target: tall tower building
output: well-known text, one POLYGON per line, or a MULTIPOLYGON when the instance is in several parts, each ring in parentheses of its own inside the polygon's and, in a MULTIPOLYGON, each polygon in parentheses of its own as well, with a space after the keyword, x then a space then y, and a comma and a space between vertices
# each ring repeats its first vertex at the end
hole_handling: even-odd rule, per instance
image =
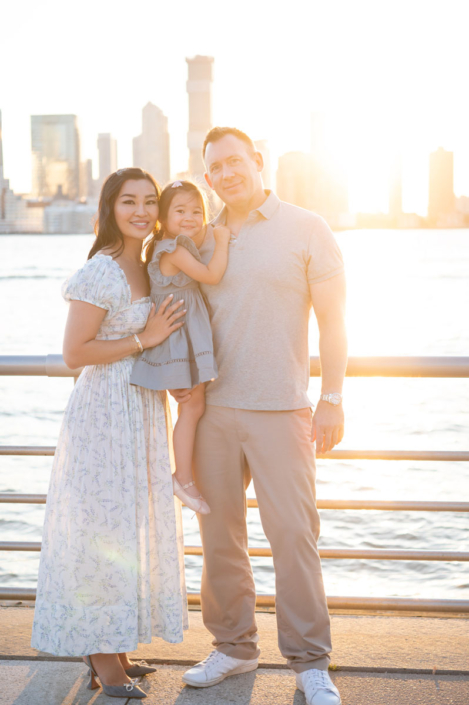
POLYGON ((393 218, 397 218, 403 213, 402 198, 402 158, 400 154, 397 154, 392 164, 390 174, 389 206, 389 215, 393 218))
POLYGON ((256 148, 262 155, 264 163, 264 168, 262 172, 262 178, 264 186, 267 190, 272 188, 272 182, 271 161, 269 145, 267 140, 258 140, 254 142, 256 148))
POLYGON ((168 127, 168 120, 161 109, 149 102, 142 110, 142 133, 133 139, 133 166, 145 169, 153 176, 162 187, 170 180, 170 147, 168 127))
POLYGON ((112 173, 117 170, 117 141, 108 133, 98 134, 97 144, 99 157, 99 188, 103 184, 104 180, 112 173))
POLYGON ((3 155, 2 128, 2 115, 0 110, 0 221, 5 220, 5 204, 6 192, 8 188, 8 184, 4 178, 3 155))
POLYGON ((4 174, 3 157, 3 153, 2 130, 2 114, 0 109, 0 192, 2 188, 4 180, 4 174))
POLYGON ((323 165, 326 159, 325 134, 325 117, 323 113, 319 112, 313 112, 311 115, 311 154, 314 161, 319 168, 323 165))
POLYGON ((342 215, 348 212, 348 188, 346 176, 342 167, 328 150, 326 116, 320 112, 312 112, 311 117, 311 148, 310 153, 311 165, 309 186, 311 195, 309 202, 309 208, 333 223, 342 215))
POLYGON ((436 223, 439 218, 450 215, 455 210, 455 201, 453 183, 453 153, 445 151, 441 146, 438 150, 430 154, 429 187, 429 194, 428 215, 431 221, 436 223))
POLYGON ((81 163, 81 195, 85 200, 98 198, 99 194, 100 186, 99 180, 93 179, 93 167, 91 158, 86 160, 87 161, 81 163))
POLYGON ((76 115, 40 115, 31 117, 31 128, 33 167, 33 195, 37 197, 52 197, 60 192, 70 199, 78 198, 80 190, 80 140, 77 119, 76 115))
POLYGON ((311 208, 311 190, 310 186, 311 178, 311 160, 309 155, 301 152, 289 152, 279 157, 276 182, 277 194, 281 200, 306 209, 311 208))
POLYGON ((202 148, 205 137, 212 126, 212 107, 213 57, 199 55, 191 59, 187 58, 188 70, 188 78, 186 86, 189 99, 189 127, 187 144, 189 149, 189 171, 192 176, 203 176, 205 169, 202 154, 202 148))

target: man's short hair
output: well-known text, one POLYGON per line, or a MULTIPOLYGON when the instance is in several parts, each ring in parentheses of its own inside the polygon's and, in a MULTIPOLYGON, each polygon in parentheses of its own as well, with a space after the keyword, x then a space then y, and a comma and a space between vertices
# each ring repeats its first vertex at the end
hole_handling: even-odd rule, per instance
POLYGON ((205 159, 205 153, 208 144, 218 141, 227 135, 232 135, 245 143, 249 147, 253 154, 257 151, 253 141, 245 132, 233 127, 214 127, 206 135, 203 145, 203 156, 205 159))

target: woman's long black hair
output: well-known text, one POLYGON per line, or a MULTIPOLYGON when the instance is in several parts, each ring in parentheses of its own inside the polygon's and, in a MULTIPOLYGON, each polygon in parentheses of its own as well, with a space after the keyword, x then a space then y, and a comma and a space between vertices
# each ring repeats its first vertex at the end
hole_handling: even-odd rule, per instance
MULTIPOLYGON (((94 228, 96 238, 88 255, 88 260, 104 248, 111 248, 110 255, 115 256, 120 255, 124 248, 124 240, 115 220, 114 207, 116 200, 123 184, 129 180, 147 180, 154 186, 158 202, 161 194, 161 189, 153 176, 146 171, 138 167, 120 169, 110 175, 105 181, 102 187, 99 200, 98 213, 94 228)), ((151 259, 156 241, 161 238, 158 222, 150 239, 147 240, 142 250, 142 260, 148 263, 151 259)))

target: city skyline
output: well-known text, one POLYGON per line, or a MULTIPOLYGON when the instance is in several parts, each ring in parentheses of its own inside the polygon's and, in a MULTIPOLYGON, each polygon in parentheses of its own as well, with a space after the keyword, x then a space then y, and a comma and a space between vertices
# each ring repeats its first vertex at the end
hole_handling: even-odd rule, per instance
MULTIPOLYGON (((117 142, 110 133, 99 133, 97 139, 99 176, 93 179, 92 159, 80 160, 80 137, 76 115, 31 115, 31 145, 33 162, 32 197, 48 200, 95 199, 105 179, 117 166, 117 142)), ((327 144, 325 115, 318 111, 311 113, 310 153, 294 151, 279 156, 276 174, 276 190, 281 199, 315 212, 328 219, 332 227, 354 227, 360 219, 350 220, 349 196, 350 186, 343 165, 327 144)), ((198 56, 186 59, 188 74, 186 88, 188 96, 189 128, 187 135, 188 157, 187 170, 176 175, 170 173, 170 140, 167 118, 161 109, 150 102, 143 107, 141 134, 133 138, 133 166, 140 166, 153 174, 162 186, 172 178, 193 178, 203 180, 204 166, 201 150, 205 135, 212 126, 212 83, 214 57, 198 56)), ((426 225, 446 224, 451 227, 459 227, 467 221, 467 196, 457 199, 454 192, 454 154, 440 147, 429 155, 429 192, 426 225)), ((389 173, 388 210, 381 213, 389 219, 381 222, 384 227, 418 227, 418 220, 404 216, 418 216, 405 210, 403 203, 403 173, 401 152, 396 152, 389 173)), ((270 188, 273 175, 269 140, 255 141, 265 160, 263 175, 265 188, 270 188)), ((3 178, 3 144, 0 118, 0 179, 3 178)), ((363 226, 380 220, 362 220, 363 226)), ((367 216, 366 212, 355 211, 356 216, 367 216)))
MULTIPOLYGON (((462 227, 469 222, 468 197, 456 198, 454 192, 454 154, 440 147, 429 155, 429 190, 428 211, 425 218, 405 211, 402 196, 402 156, 396 153, 389 176, 388 210, 378 219, 371 213, 352 213, 349 207, 349 185, 343 167, 329 150, 325 138, 325 121, 323 113, 315 112, 311 116, 311 136, 309 152, 292 151, 279 157, 276 175, 276 191, 281 199, 317 213, 325 218, 333 228, 364 227, 462 227)), ((53 115, 31 116, 31 139, 33 162, 33 190, 27 200, 12 191, 8 180, 3 179, 3 152, 2 123, 0 110, 0 169, 1 231, 17 230, 11 219, 17 220, 21 232, 27 231, 27 220, 33 220, 34 231, 40 226, 36 216, 28 207, 43 207, 45 231, 56 232, 87 231, 94 203, 104 180, 117 166, 117 142, 110 133, 100 133, 97 138, 99 177, 93 180, 91 159, 80 161, 80 136, 75 115, 53 115), (89 207, 83 209, 83 199, 90 200, 89 207)), ((211 128, 211 84, 213 57, 198 56, 187 60, 189 77, 186 86, 189 95, 188 170, 175 177, 203 179, 204 164, 200 153, 206 132, 211 128)), ((142 110, 142 134, 133 138, 133 165, 145 168, 164 186, 170 180, 169 161, 170 148, 166 117, 161 109, 150 102, 142 110)), ((271 187, 272 171, 268 140, 259 140, 255 144, 264 157, 263 179, 265 187, 271 187)))
MULTIPOLYGON (((328 131, 330 132, 326 114, 315 110, 310 117, 311 123, 310 146, 310 150, 295 150, 281 154, 276 154, 271 169, 271 174, 276 174, 277 170, 275 164, 285 163, 285 157, 292 152, 303 153, 313 152, 318 149, 318 145, 321 144, 321 152, 317 155, 320 162, 324 154, 327 154, 330 161, 329 167, 336 169, 335 179, 339 178, 346 179, 346 169, 345 164, 340 162, 340 155, 337 150, 331 149, 331 143, 327 135, 328 131), (319 125, 318 117, 322 123, 316 135, 314 131, 319 125)), ((422 208, 412 211, 404 205, 405 200, 403 192, 404 188, 402 183, 406 180, 403 174, 403 160, 402 151, 398 150, 392 157, 387 178, 381 179, 381 187, 382 191, 381 198, 382 204, 381 208, 372 209, 369 211, 350 208, 349 211, 353 213, 365 212, 376 213, 385 213, 393 211, 391 203, 391 198, 398 199, 401 212, 415 212, 422 216, 428 215, 428 197, 425 210, 422 208), (399 170, 399 182, 398 186, 399 194, 394 191, 394 195, 389 192, 393 187, 391 181, 396 178, 396 173, 397 163, 399 170)), ((82 173, 81 178, 83 186, 80 192, 83 197, 96 196, 96 188, 99 194, 99 188, 102 181, 100 174, 100 162, 104 158, 100 155, 99 142, 100 138, 110 139, 113 145, 107 147, 107 161, 111 165, 123 166, 117 160, 117 140, 109 133, 101 133, 97 135, 96 144, 98 148, 94 159, 82 158, 80 162, 82 173), (89 180, 92 175, 93 190, 87 191, 86 184, 89 180), (93 171, 91 172, 90 162, 93 162, 93 171), (109 153, 110 148, 113 152, 113 157, 109 153)), ((151 159, 137 160, 141 161, 149 162, 146 168, 153 172, 158 179, 157 171, 159 174, 159 180, 164 184, 168 179, 176 177, 176 173, 171 169, 169 156, 171 139, 167 128, 168 124, 168 119, 159 106, 155 106, 150 102, 142 109, 141 113, 144 114, 145 109, 151 108, 159 114, 161 123, 160 132, 165 134, 166 144, 160 144, 160 150, 155 151, 155 158, 157 152, 161 154, 161 149, 167 152, 167 156, 163 158, 163 162, 158 169, 154 168, 150 168, 151 159), (169 175, 165 178, 165 174, 169 175)), ((73 128, 77 135, 78 145, 81 141, 81 133, 78 127, 80 120, 79 116, 57 114, 59 115, 30 116, 31 123, 37 118, 58 119, 73 119, 74 123, 73 128)), ((428 162, 429 155, 440 150, 451 154, 453 174, 452 185, 452 191, 454 196, 460 196, 464 198, 469 194, 469 183, 467 193, 460 191, 459 195, 454 187, 455 177, 454 168, 455 154, 440 145, 427 155, 422 155, 424 159, 428 162)), ((39 194, 38 190, 34 186, 35 161, 33 145, 31 142, 32 176, 32 186, 29 194, 34 196, 39 194)), ((136 147, 137 141, 142 138, 142 135, 137 135, 132 138, 132 157, 131 164, 136 165, 136 158, 139 153, 136 147)), ((200 145, 203 140, 202 131, 200 133, 192 132, 188 128, 187 138, 189 147, 190 134, 193 135, 192 139, 197 139, 200 145)), ((265 139, 256 139, 255 142, 267 146, 269 151, 269 161, 271 161, 271 149, 269 140, 265 139)), ((191 152, 188 148, 186 166, 178 173, 188 173, 188 164, 190 164, 190 158, 191 152)), ((16 193, 21 193, 11 182, 9 177, 10 185, 16 193)), ((465 166, 465 170, 469 177, 469 160, 465 166)), ((428 166, 427 181, 431 178, 431 170, 428 166)), ((348 189, 347 199, 349 201, 350 191, 353 191, 353 187, 348 189)), ((6 172, 8 168, 3 167, 4 175, 5 179, 8 175, 6 172)), ((210 58, 213 62, 213 57, 194 57, 203 59, 210 58)), ((190 129, 190 114, 189 112, 188 126, 190 129)), ((315 199, 309 198, 310 205, 315 199)), ((34 128, 31 124, 31 131, 34 132, 34 128)), ((425 184, 427 195, 429 190, 425 184)), ((314 177, 310 182, 314 184, 314 177)), ((189 84, 189 79, 186 84, 186 88, 189 84)), ((420 183, 421 189, 424 184, 420 183)), ((314 211, 314 204, 311 206, 314 211)), ((196 174, 200 176, 202 172, 196 174)), ((330 173, 329 178, 333 177, 330 173)), ((145 123, 144 117, 142 122, 145 123)))
POLYGON ((403 210, 426 213, 428 191, 428 155, 440 146, 454 153, 454 187, 457 196, 469 193, 469 138, 465 86, 469 51, 465 30, 466 4, 455 0, 441 11, 418 0, 411 3, 397 2, 313 2, 308 8, 308 22, 304 22, 304 4, 293 0, 281 17, 273 16, 265 2, 251 3, 241 0, 227 26, 220 31, 218 4, 204 0, 197 4, 185 2, 155 10, 153 3, 142 0, 139 13, 122 13, 121 8, 106 1, 96 4, 86 0, 75 6, 73 31, 62 31, 60 4, 55 0, 47 0, 40 6, 27 0, 20 6, 8 6, 0 54, 1 65, 11 69, 2 72, 1 89, 5 146, 4 157, 6 173, 15 191, 31 191, 29 121, 30 114, 77 114, 80 118, 83 160, 91 157, 96 166, 96 134, 111 132, 119 144, 118 167, 132 165, 132 138, 139 134, 141 108, 149 101, 160 107, 167 116, 171 142, 171 173, 187 169, 188 102, 185 87, 187 76, 186 56, 214 55, 213 124, 231 124, 242 128, 256 140, 268 139, 273 165, 282 153, 309 150, 311 112, 318 111, 325 113, 329 144, 343 162, 351 183, 350 208, 360 211, 387 211, 389 169, 396 151, 402 152, 403 210), (91 16, 94 26, 104 27, 99 43, 88 48, 91 16), (43 80, 31 80, 31 56, 34 56, 34 72, 43 80))

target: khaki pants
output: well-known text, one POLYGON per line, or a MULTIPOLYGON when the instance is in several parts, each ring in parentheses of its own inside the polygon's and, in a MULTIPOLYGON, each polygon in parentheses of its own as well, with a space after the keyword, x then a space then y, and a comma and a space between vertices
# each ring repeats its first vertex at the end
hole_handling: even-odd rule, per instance
POLYGON ((272 550, 276 579, 276 608, 279 648, 293 670, 299 672, 312 668, 327 669, 331 648, 330 625, 317 546, 320 522, 315 502, 315 467, 314 448, 310 441, 311 412, 309 408, 293 411, 251 411, 208 405, 198 425, 194 461, 195 480, 211 509, 210 515, 198 515, 204 552, 201 599, 204 624, 215 637, 213 644, 221 652, 239 659, 253 659, 259 655, 257 628, 255 617, 255 587, 247 550, 246 503, 245 491, 252 475, 263 528, 272 550))

